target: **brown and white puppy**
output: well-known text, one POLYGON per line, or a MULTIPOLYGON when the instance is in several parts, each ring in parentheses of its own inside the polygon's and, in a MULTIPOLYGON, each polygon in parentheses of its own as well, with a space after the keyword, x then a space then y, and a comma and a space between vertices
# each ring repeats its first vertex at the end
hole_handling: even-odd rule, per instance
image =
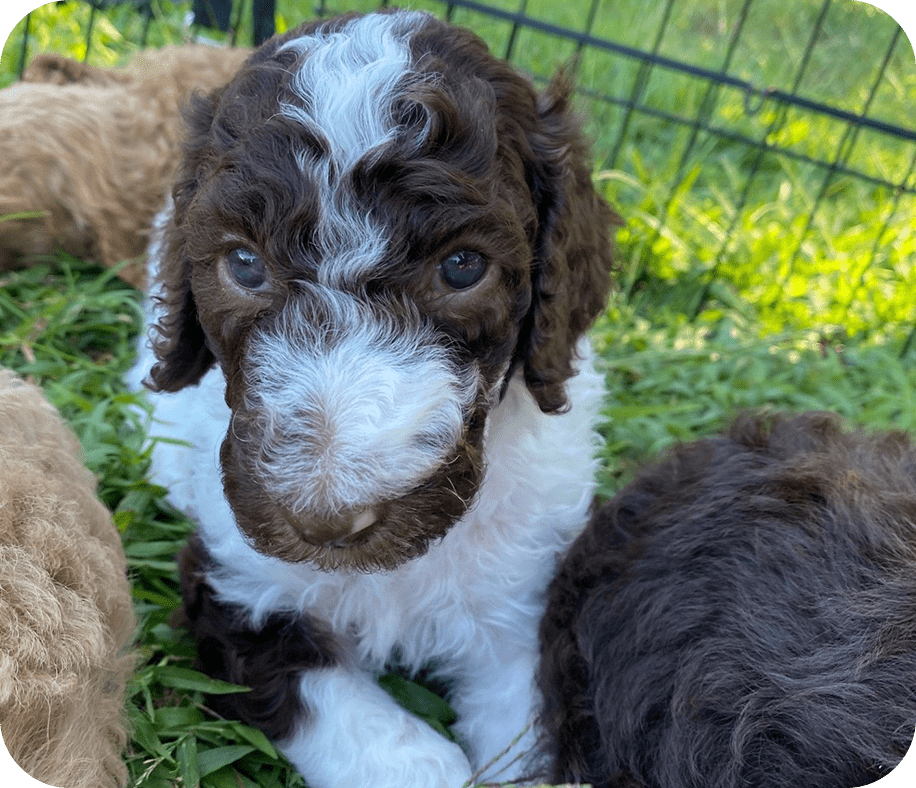
MULTIPOLYGON (((180 109, 195 90, 210 90, 228 81, 251 51, 190 45, 141 52, 124 68, 95 68, 51 53, 34 57, 20 82, 0 91, 0 133, 5 151, 0 160, 0 218, 21 213, 38 214, 27 218, 0 221, 0 271, 16 268, 57 249, 108 266, 141 256, 147 246, 153 218, 162 206, 174 175, 181 135, 180 109)), ((138 263, 122 269, 122 279, 142 287, 145 269, 138 263)))
MULTIPOLYGON (((307 25, 264 44, 227 87, 195 103, 174 197, 153 262, 159 266, 153 347, 139 362, 136 376, 149 375, 160 433, 192 442, 193 449, 160 443, 153 461, 156 478, 201 526, 183 561, 185 612, 205 667, 215 675, 254 687, 251 693, 228 697, 223 710, 266 729, 314 786, 460 786, 523 732, 538 704, 533 681, 537 626, 556 556, 585 524, 593 490, 593 422, 602 390, 583 334, 605 303, 612 260, 609 236, 616 217, 593 189, 584 143, 568 108, 568 88, 559 81, 541 95, 473 35, 418 12, 392 12, 307 25), (398 707, 376 684, 372 674, 392 661, 411 671, 427 666, 452 682, 458 733, 468 755, 398 707)), ((518 763, 485 771, 509 779, 524 770, 518 763)))

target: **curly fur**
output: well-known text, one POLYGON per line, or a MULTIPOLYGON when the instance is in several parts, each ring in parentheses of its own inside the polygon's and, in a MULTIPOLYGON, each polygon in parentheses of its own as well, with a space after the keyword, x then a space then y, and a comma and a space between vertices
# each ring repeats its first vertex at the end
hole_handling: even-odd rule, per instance
POLYGON ((542 743, 552 762, 551 780, 591 782, 597 788, 848 788, 872 783, 894 768, 910 746, 916 722, 916 450, 904 435, 845 432, 833 416, 813 412, 802 416, 740 419, 727 435, 679 447, 660 463, 643 470, 631 484, 595 513, 589 525, 570 550, 554 583, 541 632, 542 743))
POLYGON ((135 380, 148 374, 158 433, 192 442, 192 448, 161 442, 153 452, 154 475, 174 503, 199 522, 199 535, 182 557, 185 616, 208 672, 252 684, 253 692, 226 699, 236 715, 267 730, 313 786, 460 787, 478 767, 505 778, 522 774, 524 764, 488 764, 524 730, 535 706, 536 629, 557 556, 584 525, 594 488, 593 431, 601 387, 584 333, 605 302, 612 270, 611 230, 618 218, 595 192, 568 85, 560 78, 540 94, 471 33, 416 11, 348 16, 291 30, 260 48, 227 86, 195 102, 173 201, 150 261, 160 269, 152 305, 152 347, 142 349, 135 380), (429 666, 453 683, 457 730, 468 755, 400 708, 372 678, 392 660, 408 672, 429 666), (480 263, 479 276, 467 285, 450 284, 445 265, 466 253, 480 263))
MULTIPOLYGON (((141 52, 126 67, 115 69, 94 68, 51 53, 34 57, 21 82, 0 91, 0 133, 5 152, 0 162, 0 217, 21 212, 40 212, 43 217, 0 222, 0 271, 28 264, 36 256, 60 250, 109 266, 141 256, 148 242, 151 222, 163 202, 174 173, 180 142, 180 110, 194 91, 212 89, 230 78, 249 52, 188 44, 141 52)), ((138 262, 122 269, 122 279, 142 287, 145 268, 138 262)))
POLYGON ((76 438, 37 389, 6 370, 0 370, 0 641, 0 726, 5 744, 16 761, 31 775, 46 783, 67 788, 104 788, 126 784, 127 773, 119 755, 126 740, 123 710, 125 684, 134 662, 126 649, 134 627, 123 550, 108 511, 94 495, 95 478, 79 461, 80 448, 76 438))

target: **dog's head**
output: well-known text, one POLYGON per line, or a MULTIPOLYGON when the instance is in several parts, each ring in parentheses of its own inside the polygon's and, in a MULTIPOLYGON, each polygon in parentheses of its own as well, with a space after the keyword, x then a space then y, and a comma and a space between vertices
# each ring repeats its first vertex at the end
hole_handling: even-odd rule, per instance
POLYGON ((416 11, 357 15, 303 27, 265 43, 227 87, 197 102, 189 116, 191 128, 174 194, 175 210, 166 234, 162 273, 163 299, 150 386, 169 392, 196 383, 215 361, 225 373, 232 422, 221 453, 225 490, 240 527, 258 550, 289 561, 309 561, 323 567, 389 568, 421 553, 463 515, 482 481, 484 423, 517 369, 543 412, 558 412, 567 406, 565 382, 574 372, 575 344, 605 303, 612 260, 609 234, 616 217, 594 191, 578 127, 567 110, 568 89, 559 80, 541 96, 473 35, 416 11))

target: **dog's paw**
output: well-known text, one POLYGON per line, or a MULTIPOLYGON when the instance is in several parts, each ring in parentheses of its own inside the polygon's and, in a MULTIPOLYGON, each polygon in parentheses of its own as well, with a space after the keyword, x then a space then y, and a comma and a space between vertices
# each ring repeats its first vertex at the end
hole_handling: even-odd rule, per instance
POLYGON ((458 745, 447 740, 423 721, 401 708, 369 675, 341 668, 308 671, 300 681, 300 691, 309 716, 299 724, 296 734, 279 746, 312 788, 353 788, 358 785, 376 788, 459 788, 469 781, 472 773, 468 759, 458 745))

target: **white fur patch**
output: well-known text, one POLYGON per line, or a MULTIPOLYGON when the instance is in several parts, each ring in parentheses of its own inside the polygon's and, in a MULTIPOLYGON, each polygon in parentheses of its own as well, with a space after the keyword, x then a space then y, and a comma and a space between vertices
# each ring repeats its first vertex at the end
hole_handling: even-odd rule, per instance
POLYGON ((256 336, 248 350, 246 407, 258 417, 263 436, 257 465, 269 489, 294 511, 331 514, 403 495, 432 473, 454 451, 462 434, 465 415, 477 392, 477 374, 455 371, 434 332, 416 317, 400 323, 392 316, 380 316, 347 294, 316 289, 301 297, 310 304, 306 315, 301 300, 290 301, 274 331, 256 336))
POLYGON ((370 15, 354 20, 337 32, 328 32, 322 28, 314 33, 288 42, 280 50, 293 50, 301 57, 290 86, 304 106, 282 103, 280 112, 315 131, 329 143, 332 157, 340 173, 346 171, 368 152, 390 140, 396 128, 391 116, 392 100, 410 68, 411 55, 408 43, 410 33, 427 18, 422 13, 404 13, 396 15, 370 15))
POLYGON ((309 719, 290 739, 280 745, 284 753, 306 778, 313 788, 443 788, 461 788, 472 776, 469 763, 459 746, 446 740, 424 722, 404 711, 368 674, 344 668, 307 671, 300 681, 300 693, 309 710, 309 719))
POLYGON ((346 190, 339 188, 343 176, 364 156, 392 139, 397 128, 391 113, 393 100, 410 75, 411 55, 408 44, 409 34, 426 19, 424 14, 414 12, 395 15, 371 15, 353 20, 339 31, 329 32, 321 28, 317 32, 288 42, 280 50, 293 50, 300 56, 290 87, 302 105, 281 101, 280 113, 303 125, 329 145, 330 157, 316 157, 300 150, 296 155, 298 164, 319 188, 322 215, 315 235, 324 255, 318 278, 322 284, 341 285, 352 281, 355 276, 377 264, 387 245, 385 231, 356 206, 346 190))

